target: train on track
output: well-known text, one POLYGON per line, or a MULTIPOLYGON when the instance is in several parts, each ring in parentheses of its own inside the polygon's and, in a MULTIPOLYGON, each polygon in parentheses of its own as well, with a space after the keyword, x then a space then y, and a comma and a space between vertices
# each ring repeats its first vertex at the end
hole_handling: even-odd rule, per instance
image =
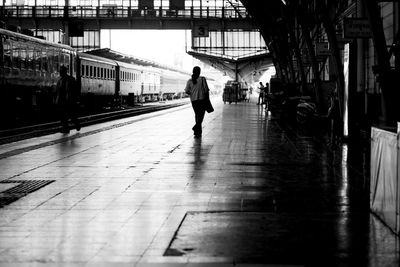
MULTIPOLYGON (((163 99, 171 99, 184 97, 183 91, 190 74, 165 68, 140 65, 115 60, 87 53, 78 52, 69 46, 50 42, 39 38, 3 29, 0 30, 0 114, 3 122, 12 122, 19 119, 33 119, 54 112, 53 98, 57 81, 59 77, 60 66, 66 66, 70 75, 76 78, 81 94, 81 106, 91 108, 109 106, 117 106, 123 104, 132 105, 138 102, 155 101, 163 99)), ((217 84, 214 88, 215 81, 210 80, 210 90, 221 90, 217 84)))

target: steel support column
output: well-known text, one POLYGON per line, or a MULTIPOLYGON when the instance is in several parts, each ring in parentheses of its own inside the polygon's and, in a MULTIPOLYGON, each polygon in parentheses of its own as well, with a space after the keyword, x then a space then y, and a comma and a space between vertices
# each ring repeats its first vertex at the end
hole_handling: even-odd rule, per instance
POLYGON ((392 87, 392 76, 390 72, 390 64, 386 41, 383 29, 382 20, 380 16, 380 9, 376 0, 363 0, 366 10, 370 24, 373 37, 373 40, 378 64, 377 71, 381 88, 383 100, 383 105, 382 109, 383 117, 383 123, 391 126, 395 126, 396 119, 399 119, 398 108, 395 107, 396 93, 394 92, 395 88, 392 87))

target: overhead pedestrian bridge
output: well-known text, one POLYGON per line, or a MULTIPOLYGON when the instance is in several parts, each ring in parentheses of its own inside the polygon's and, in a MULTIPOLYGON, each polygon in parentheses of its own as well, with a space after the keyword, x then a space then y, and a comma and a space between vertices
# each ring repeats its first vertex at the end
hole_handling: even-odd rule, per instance
POLYGON ((252 77, 253 73, 260 73, 272 66, 267 47, 256 25, 244 6, 238 1, 206 0, 68 0, 3 0, 0 10, 0 19, 8 25, 16 25, 23 29, 29 29, 37 36, 41 36, 51 41, 70 45, 80 51, 84 51, 102 48, 100 44, 101 30, 126 29, 146 30, 150 29, 167 30, 187 30, 191 31, 186 40, 188 53, 203 61, 211 64, 236 80, 243 79, 251 83, 253 78, 256 80, 260 77, 252 77))
MULTIPOLYGON (((134 1, 130 4, 125 1, 108 1, 116 4, 102 3, 106 1, 81 1, 67 1, 62 5, 30 5, 29 1, 18 1, 29 3, 23 5, 13 4, 14 1, 3 4, 0 8, 1 17, 11 23, 17 24, 24 28, 31 27, 33 22, 36 27, 50 29, 59 29, 65 27, 65 22, 78 24, 84 28, 89 30, 98 29, 191 29, 197 25, 206 26, 208 30, 230 30, 234 29, 251 30, 255 29, 254 24, 243 6, 192 6, 185 6, 180 8, 160 5, 158 6, 152 5, 148 6, 138 5, 139 1, 134 1)), ((162 3, 167 1, 157 1, 162 3)))

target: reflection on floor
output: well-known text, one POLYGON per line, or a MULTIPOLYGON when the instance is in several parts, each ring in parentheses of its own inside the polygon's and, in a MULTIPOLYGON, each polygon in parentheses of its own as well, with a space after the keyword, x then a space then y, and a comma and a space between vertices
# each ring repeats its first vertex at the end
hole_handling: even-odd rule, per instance
MULTIPOLYGON (((179 108, 174 111, 126 119, 119 123, 120 127, 112 127, 108 124, 93 126, 81 130, 81 134, 55 135, 0 147, 0 180, 54 181, 0 208, 0 266, 14 266, 18 263, 42 266, 66 265, 87 266, 122 264, 129 266, 143 266, 148 263, 188 266, 193 263, 209 263, 227 266, 246 264, 270 264, 304 266, 399 266, 399 240, 368 211, 368 153, 350 145, 331 149, 324 135, 296 127, 268 113, 254 102, 225 105, 219 98, 213 100, 216 112, 206 115, 202 139, 193 138, 191 130, 194 119, 191 107, 179 108), (123 123, 130 120, 135 123, 123 123)), ((11 188, 0 187, 3 194, 11 188)))

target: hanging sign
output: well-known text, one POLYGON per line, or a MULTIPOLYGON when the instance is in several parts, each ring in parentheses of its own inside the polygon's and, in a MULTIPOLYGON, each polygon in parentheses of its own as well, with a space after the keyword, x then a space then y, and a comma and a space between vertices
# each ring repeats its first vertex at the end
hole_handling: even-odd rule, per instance
POLYGON ((209 31, 208 26, 200 25, 198 26, 194 26, 194 28, 192 30, 192 36, 195 37, 209 37, 209 31))
POLYGON ((346 18, 345 17, 343 27, 344 25, 344 38, 370 38, 372 37, 372 33, 371 31, 369 22, 367 18, 346 18))
POLYGON ((316 54, 317 56, 322 55, 330 55, 329 43, 327 42, 319 42, 321 43, 316 43, 316 54))

